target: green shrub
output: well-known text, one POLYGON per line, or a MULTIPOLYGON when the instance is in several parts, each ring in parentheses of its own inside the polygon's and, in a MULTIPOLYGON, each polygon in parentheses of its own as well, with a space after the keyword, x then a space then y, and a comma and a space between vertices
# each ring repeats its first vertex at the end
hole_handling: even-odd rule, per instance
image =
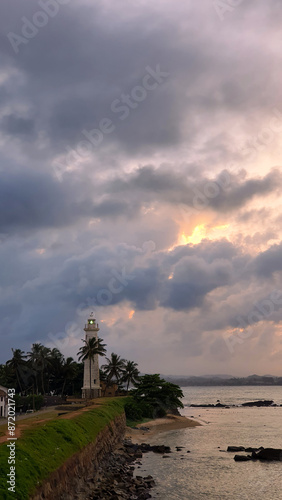
POLYGON ((20 396, 17 393, 15 396, 15 401, 16 409, 17 413, 20 409, 24 412, 25 412, 29 409, 33 409, 33 402, 34 404, 35 410, 39 410, 42 406, 44 401, 44 399, 42 395, 38 395, 20 396))
POLYGON ((149 406, 144 406, 143 412, 149 416, 151 407, 152 410, 152 417, 164 416, 167 410, 181 408, 183 408, 183 404, 180 398, 183 398, 183 394, 181 389, 178 385, 167 382, 158 374, 148 375, 148 374, 139 378, 138 382, 134 385, 137 387, 132 392, 133 399, 140 406, 145 404, 149 406))
POLYGON ((138 403, 136 403, 140 409, 144 418, 154 418, 154 407, 150 404, 145 401, 138 401, 138 403))
POLYGON ((165 408, 161 407, 158 407, 154 409, 154 417, 157 418, 161 418, 165 417, 167 412, 165 408))
POLYGON ((141 409, 137 403, 133 401, 129 401, 124 407, 126 416, 127 419, 135 421, 141 420, 143 416, 142 410, 141 409))

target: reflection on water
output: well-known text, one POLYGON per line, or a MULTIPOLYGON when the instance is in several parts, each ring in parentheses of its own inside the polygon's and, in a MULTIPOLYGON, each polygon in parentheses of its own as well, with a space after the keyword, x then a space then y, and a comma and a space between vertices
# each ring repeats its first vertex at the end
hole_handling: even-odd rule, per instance
MULTIPOLYGON (((237 462, 233 461, 234 453, 225 452, 227 445, 258 446, 282 448, 282 407, 266 408, 244 408, 216 409, 210 408, 206 409, 186 407, 182 413, 189 417, 193 415, 196 420, 204 422, 202 427, 178 430, 162 433, 154 438, 154 444, 168 444, 172 449, 173 453, 167 458, 151 453, 143 455, 142 467, 137 473, 143 472, 150 473, 157 479, 157 487, 153 489, 151 493, 153 498, 173 500, 195 500, 202 499, 221 500, 225 499, 244 500, 267 500, 282 499, 282 462, 265 463, 261 462, 237 462), (182 451, 176 451, 176 446, 185 446, 182 451)), ((267 387, 257 388, 252 387, 244 388, 240 387, 232 388, 215 387, 211 388, 184 388, 186 403, 216 403, 217 399, 230 404, 238 404, 248 400, 261 399, 274 399, 279 405, 282 401, 282 387, 271 388, 267 387)))

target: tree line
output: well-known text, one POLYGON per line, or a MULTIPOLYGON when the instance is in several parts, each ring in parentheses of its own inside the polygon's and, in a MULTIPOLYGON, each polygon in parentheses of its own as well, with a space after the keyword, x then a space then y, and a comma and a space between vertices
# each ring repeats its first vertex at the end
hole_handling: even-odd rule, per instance
MULTIPOLYGON (((31 350, 26 353, 20 349, 12 349, 12 357, 4 364, 0 364, 0 385, 15 388, 16 392, 24 395, 33 394, 47 394, 80 396, 83 383, 83 373, 84 361, 87 359, 94 359, 94 355, 105 356, 106 350, 105 345, 101 339, 92 338, 87 341, 83 340, 84 346, 79 349, 78 356, 78 362, 71 357, 66 357, 56 348, 49 348, 40 343, 36 343, 32 344, 31 350)), ((130 385, 137 381, 139 374, 136 362, 125 360, 115 353, 112 353, 100 370, 100 380, 105 382, 105 386, 108 387, 115 383, 120 388, 124 387, 127 392, 130 385)))
POLYGON ((81 390, 83 383, 83 370, 84 362, 88 359, 92 362, 95 356, 99 355, 105 358, 106 363, 101 366, 100 373, 100 380, 104 382, 105 389, 116 383, 118 390, 118 394, 128 394, 131 385, 130 396, 125 407, 127 418, 137 420, 164 416, 168 410, 176 410, 183 407, 181 400, 183 394, 179 386, 160 378, 158 374, 141 376, 136 362, 124 359, 116 353, 111 353, 110 357, 106 357, 106 346, 101 338, 91 338, 83 341, 84 345, 78 351, 78 363, 71 357, 66 357, 56 348, 51 349, 39 343, 32 344, 31 350, 26 353, 20 349, 12 349, 12 357, 4 364, 0 364, 0 385, 15 388, 17 394, 32 397, 34 406, 34 395, 41 395, 41 400, 37 402, 40 408, 43 401, 42 395, 48 394, 63 396, 81 396, 81 390))

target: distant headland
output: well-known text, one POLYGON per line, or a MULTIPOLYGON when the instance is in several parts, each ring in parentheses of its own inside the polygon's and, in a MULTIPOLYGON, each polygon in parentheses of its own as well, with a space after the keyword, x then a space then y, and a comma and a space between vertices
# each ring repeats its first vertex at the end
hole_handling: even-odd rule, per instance
POLYGON ((173 382, 182 387, 189 386, 259 386, 263 385, 268 386, 282 386, 282 376, 280 377, 270 375, 260 376, 256 374, 245 377, 235 377, 227 375, 219 376, 221 375, 199 376, 168 376, 162 375, 164 379, 169 382, 173 382))

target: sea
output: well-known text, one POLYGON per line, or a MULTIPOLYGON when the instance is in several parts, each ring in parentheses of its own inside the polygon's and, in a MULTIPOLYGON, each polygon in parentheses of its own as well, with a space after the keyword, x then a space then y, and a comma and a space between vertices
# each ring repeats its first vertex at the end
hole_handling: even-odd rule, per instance
POLYGON ((282 407, 240 407, 243 402, 259 400, 272 400, 278 405, 282 404, 282 387, 263 386, 247 387, 186 387, 182 388, 184 395, 183 403, 185 408, 180 413, 203 424, 198 427, 176 430, 160 433, 149 441, 153 444, 165 444, 171 447, 173 453, 167 459, 155 453, 144 453, 141 467, 135 471, 137 475, 153 475, 157 485, 151 491, 152 498, 163 500, 248 500, 282 500, 282 462, 264 462, 258 461, 234 462, 234 453, 226 451, 228 446, 261 447, 282 448, 282 407), (223 404, 230 405, 230 408, 192 408, 189 404, 216 404, 218 400, 223 404), (185 447, 180 451, 176 451, 176 446, 185 447))

